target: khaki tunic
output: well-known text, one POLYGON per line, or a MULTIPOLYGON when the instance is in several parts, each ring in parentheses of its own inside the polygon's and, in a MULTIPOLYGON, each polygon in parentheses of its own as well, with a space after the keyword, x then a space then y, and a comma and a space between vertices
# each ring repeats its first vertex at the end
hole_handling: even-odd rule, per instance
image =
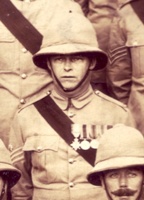
MULTIPOLYGON (((86 175, 93 167, 82 157, 58 135, 58 134, 46 121, 37 110, 33 104, 31 104, 18 112, 15 119, 12 127, 9 148, 11 151, 11 157, 14 165, 22 171, 22 177, 18 183, 13 189, 13 200, 26 200, 30 199, 37 200, 77 200, 81 199, 86 200, 93 200, 97 199, 104 200, 106 199, 104 190, 100 187, 94 186, 87 182, 86 175)), ((90 87, 86 94, 77 99, 72 99, 70 104, 68 107, 68 99, 59 96, 54 90, 50 95, 57 104, 63 111, 73 122, 78 124, 95 125, 113 125, 119 123, 133 124, 130 114, 126 106, 119 102, 114 100, 98 91, 95 94, 90 87)), ((99 135, 104 134, 100 130, 99 135)))

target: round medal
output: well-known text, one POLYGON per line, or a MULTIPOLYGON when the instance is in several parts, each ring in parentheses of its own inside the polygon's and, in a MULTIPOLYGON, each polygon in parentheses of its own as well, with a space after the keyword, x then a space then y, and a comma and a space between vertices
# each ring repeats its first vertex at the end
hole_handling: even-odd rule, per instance
POLYGON ((91 148, 96 149, 97 149, 99 144, 98 140, 95 139, 91 141, 90 144, 91 148))
POLYGON ((90 148, 90 145, 89 141, 85 140, 83 140, 80 144, 81 149, 86 150, 90 148))

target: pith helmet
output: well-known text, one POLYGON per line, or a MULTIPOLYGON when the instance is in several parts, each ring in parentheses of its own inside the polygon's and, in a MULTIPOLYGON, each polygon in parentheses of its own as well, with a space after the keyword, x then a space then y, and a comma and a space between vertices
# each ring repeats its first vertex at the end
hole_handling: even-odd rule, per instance
POLYGON ((95 166, 92 171, 88 174, 87 178, 90 183, 96 185, 101 185, 100 176, 101 172, 103 172, 109 170, 122 168, 134 166, 139 166, 144 167, 144 139, 141 133, 137 130, 131 127, 130 127, 123 125, 115 125, 114 127, 106 131, 101 138, 100 141, 99 148, 98 146, 96 161, 95 166))
POLYGON ((97 63, 95 67, 96 70, 101 69, 105 67, 107 63, 107 57, 106 53, 99 49, 95 31, 92 25, 88 19, 82 14, 71 11, 64 11, 60 13, 59 13, 53 17, 51 21, 47 23, 46 34, 44 34, 43 41, 40 51, 37 52, 33 57, 33 61, 37 66, 42 68, 47 69, 47 59, 50 55, 59 54, 67 54, 84 53, 93 55, 97 59, 97 63))
POLYGON ((8 183, 9 187, 13 187, 17 182, 19 179, 21 175, 20 171, 13 166, 11 161, 9 152, 6 148, 4 144, 0 138, 0 176, 1 176, 8 181, 8 183))

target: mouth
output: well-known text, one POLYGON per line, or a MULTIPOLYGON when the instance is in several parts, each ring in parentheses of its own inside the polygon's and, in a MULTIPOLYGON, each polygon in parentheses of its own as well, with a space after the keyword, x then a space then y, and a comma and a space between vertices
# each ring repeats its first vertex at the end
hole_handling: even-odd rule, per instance
POLYGON ((77 79, 73 76, 62 76, 61 79, 62 80, 68 81, 70 80, 74 80, 77 79))
POLYGON ((70 76, 63 76, 60 78, 74 78, 76 77, 72 76, 68 75, 70 76))

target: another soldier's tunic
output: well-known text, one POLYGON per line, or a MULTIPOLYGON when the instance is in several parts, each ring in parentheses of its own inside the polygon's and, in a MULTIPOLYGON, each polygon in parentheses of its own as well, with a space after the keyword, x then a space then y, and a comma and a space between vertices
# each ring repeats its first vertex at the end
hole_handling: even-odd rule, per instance
MULTIPOLYGON (((26 200, 30 199, 37 200, 89 200, 99 199, 103 200, 106 199, 104 190, 100 187, 96 187, 88 183, 86 177, 87 172, 91 170, 92 166, 83 158, 59 136, 40 114, 33 104, 31 104, 20 111, 17 116, 13 124, 9 148, 11 151, 11 157, 15 166, 22 171, 22 177, 17 185, 14 189, 14 200, 26 200)), ((110 98, 98 91, 94 93, 90 86, 86 94, 76 99, 72 99, 68 106, 68 99, 64 98, 53 91, 50 95, 55 102, 72 121, 78 124, 94 125, 113 125, 117 123, 124 123, 129 124, 129 120, 132 122, 127 108, 121 103, 110 98)), ((101 135, 103 132, 99 126, 99 134, 101 135)))
POLYGON ((108 83, 110 90, 111 95, 115 98, 124 103, 128 105, 129 108, 133 114, 136 121, 137 127, 144 135, 144 127, 143 123, 144 113, 144 22, 144 0, 129 0, 125 4, 121 6, 119 13, 119 17, 114 20, 111 31, 109 51, 109 56, 110 64, 108 68, 108 73, 107 75, 108 79, 108 83), (133 6, 138 8, 138 12, 139 12, 143 19, 142 21, 138 15, 134 10, 133 6))

